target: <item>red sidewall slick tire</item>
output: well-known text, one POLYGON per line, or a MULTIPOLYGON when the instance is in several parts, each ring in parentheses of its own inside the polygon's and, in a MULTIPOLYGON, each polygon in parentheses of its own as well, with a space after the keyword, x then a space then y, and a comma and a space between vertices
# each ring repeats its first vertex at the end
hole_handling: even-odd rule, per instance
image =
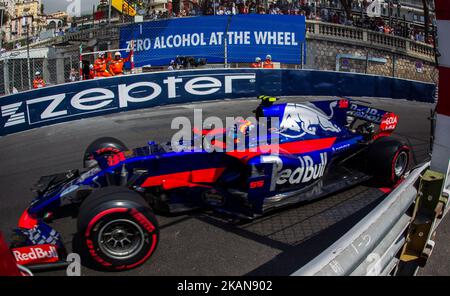
POLYGON ((94 141, 89 145, 85 151, 83 158, 83 165, 85 169, 91 167, 97 163, 94 158, 94 154, 99 155, 114 155, 124 151, 128 150, 125 144, 119 140, 115 138, 109 137, 104 137, 98 139, 94 141))
POLYGON ((367 163, 368 171, 378 180, 387 185, 395 185, 404 175, 408 168, 410 160, 410 148, 406 145, 395 139, 390 137, 382 137, 373 142, 368 151, 367 163))
POLYGON ((115 187, 111 188, 106 187, 94 192, 91 196, 96 199, 94 201, 90 195, 86 201, 88 206, 80 207, 80 212, 78 224, 78 230, 88 254, 101 268, 111 270, 127 270, 139 266, 150 258, 156 249, 159 239, 159 227, 157 221, 150 208, 144 205, 144 201, 137 193, 130 191, 124 191, 124 189, 115 187), (102 191, 108 193, 102 195, 102 191))
POLYGON ((410 158, 410 150, 408 146, 404 145, 400 147, 399 147, 391 162, 391 172, 390 179, 389 181, 393 184, 397 183, 403 176, 406 173, 410 158), (403 168, 400 173, 396 173, 396 167, 398 160, 399 162, 399 157, 403 157, 403 155, 406 159, 405 162, 406 162, 404 170, 403 168))

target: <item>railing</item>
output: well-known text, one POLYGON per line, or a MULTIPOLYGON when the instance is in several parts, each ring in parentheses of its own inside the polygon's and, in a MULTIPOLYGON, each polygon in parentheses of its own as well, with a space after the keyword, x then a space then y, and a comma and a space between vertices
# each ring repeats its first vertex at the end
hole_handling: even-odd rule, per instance
POLYGON ((394 49, 403 51, 406 50, 407 39, 397 37, 377 32, 368 32, 368 42, 373 45, 377 45, 382 47, 386 47, 391 49, 394 48, 394 49))
POLYGON ((401 37, 381 33, 361 28, 341 25, 316 21, 307 21, 306 31, 308 39, 328 40, 334 42, 357 45, 367 47, 371 47, 385 51, 394 52, 407 55, 427 61, 434 62, 435 58, 435 54, 433 46, 401 37))
MULTIPOLYGON (((346 40, 352 41, 353 40, 358 40, 363 41, 363 31, 355 27, 345 26, 332 24, 334 25, 322 25, 325 23, 315 23, 318 24, 318 35, 326 36, 336 38, 342 38, 346 40)), ((314 30, 313 34, 316 34, 316 30, 314 30)))
POLYGON ((448 196, 432 196, 433 199, 438 199, 443 205, 442 207, 436 206, 436 214, 438 209, 442 212, 434 218, 424 220, 417 212, 417 206, 412 210, 417 198, 425 195, 429 201, 430 195, 422 191, 426 187, 419 187, 419 183, 431 163, 428 162, 412 170, 404 182, 393 191, 374 209, 343 236, 332 245, 292 275, 296 276, 303 275, 322 275, 326 276, 335 275, 412 275, 416 273, 419 266, 430 255, 434 245, 433 235, 439 223, 448 212, 448 196), (415 254, 418 259, 413 264, 409 263, 401 264, 402 255, 407 249, 406 243, 417 244, 414 240, 414 228, 421 224, 432 224, 429 233, 422 233, 427 239, 423 251, 415 254))

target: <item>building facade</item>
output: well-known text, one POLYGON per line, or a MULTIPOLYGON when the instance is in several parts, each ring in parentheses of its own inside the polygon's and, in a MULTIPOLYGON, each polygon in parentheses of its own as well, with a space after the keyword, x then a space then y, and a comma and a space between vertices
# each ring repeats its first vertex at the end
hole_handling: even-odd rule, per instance
POLYGON ((41 0, 23 0, 21 1, 11 1, 12 8, 9 9, 9 13, 10 13, 8 22, 5 26, 6 35, 5 36, 5 41, 8 42, 22 39, 26 38, 27 32, 28 27, 30 36, 36 36, 40 33, 42 29, 46 27, 46 19, 42 12, 42 5, 41 0))

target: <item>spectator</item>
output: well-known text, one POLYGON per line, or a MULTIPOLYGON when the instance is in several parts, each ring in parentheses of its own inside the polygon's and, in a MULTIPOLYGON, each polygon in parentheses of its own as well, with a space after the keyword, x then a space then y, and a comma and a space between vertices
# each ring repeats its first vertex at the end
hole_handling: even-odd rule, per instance
POLYGON ((108 63, 112 60, 110 55, 108 55, 104 52, 100 52, 98 57, 99 58, 95 60, 94 65, 94 69, 96 77, 109 77, 113 76, 108 72, 107 67, 108 63))
POLYGON ((78 74, 76 70, 73 67, 70 71, 69 76, 69 81, 71 82, 73 82, 77 81, 77 74, 78 74))
POLYGON ((94 79, 95 77, 94 65, 92 64, 90 64, 89 67, 89 79, 94 79))
MULTIPOLYGON (((300 0, 294 1, 288 1, 280 0, 274 1, 267 7, 264 1, 246 0, 238 0, 234 1, 224 0, 208 1, 201 12, 200 6, 192 1, 192 9, 187 11, 183 9, 175 16, 179 17, 201 15, 224 15, 251 14, 253 13, 279 15, 285 14, 292 15, 303 15, 308 19, 321 21, 350 26, 356 26, 380 32, 386 34, 400 36, 408 38, 410 35, 410 30, 403 25, 390 23, 387 27, 382 18, 372 19, 366 16, 362 18, 359 17, 359 13, 356 13, 354 19, 348 19, 346 14, 343 10, 339 0, 313 1, 300 0)), ((351 1, 351 8, 360 12, 363 17, 365 10, 369 4, 369 0, 362 0, 358 1, 351 1)), ((154 10, 149 18, 158 19, 170 17, 168 11, 156 13, 154 10)), ((422 42, 433 43, 432 38, 425 40, 425 36, 417 32, 412 37, 413 40, 422 42)), ((400 4, 397 4, 398 11, 400 4)))
POLYGON ((260 57, 256 57, 255 60, 255 62, 251 64, 251 68, 262 68, 262 61, 260 57))
POLYGON ((270 69, 274 67, 272 60, 272 59, 271 55, 267 55, 266 58, 265 62, 264 60, 263 68, 265 68, 270 69))
POLYGON ((38 71, 35 73, 35 77, 33 81, 33 88, 36 89, 45 87, 45 82, 42 77, 41 74, 42 73, 38 71))
POLYGON ((109 68, 109 72, 114 76, 122 75, 125 73, 123 72, 124 64, 129 61, 130 61, 131 57, 131 51, 127 58, 122 58, 120 52, 116 52, 114 56, 114 58, 111 62, 109 68))
POLYGON ((172 71, 177 69, 177 63, 176 65, 175 60, 171 60, 169 67, 168 66, 167 70, 172 71))

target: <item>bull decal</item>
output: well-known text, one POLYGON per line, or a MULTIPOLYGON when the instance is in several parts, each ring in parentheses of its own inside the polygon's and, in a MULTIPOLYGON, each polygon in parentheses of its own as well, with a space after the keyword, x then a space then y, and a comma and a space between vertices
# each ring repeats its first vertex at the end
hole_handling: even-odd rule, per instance
POLYGON ((320 128, 323 130, 333 132, 339 132, 342 130, 330 120, 334 114, 333 108, 337 105, 336 101, 330 104, 330 108, 331 114, 328 116, 320 110, 311 106, 300 104, 287 104, 284 113, 283 118, 280 124, 280 134, 292 138, 297 138, 302 137, 307 134, 312 135, 316 135, 317 129, 320 128))

